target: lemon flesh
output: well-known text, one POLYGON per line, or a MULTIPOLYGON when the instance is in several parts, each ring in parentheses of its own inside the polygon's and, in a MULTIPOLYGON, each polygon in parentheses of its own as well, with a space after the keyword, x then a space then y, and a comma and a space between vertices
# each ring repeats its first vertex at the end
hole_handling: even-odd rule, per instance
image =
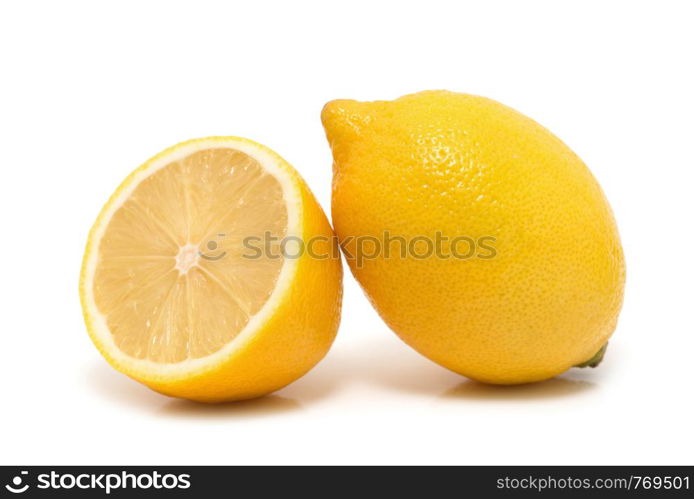
POLYGON ((212 138, 180 144, 156 157, 129 177, 107 204, 92 231, 84 261, 81 291, 85 315, 93 339, 107 359, 123 372, 164 393, 201 400, 217 401, 258 396, 278 388, 307 371, 327 350, 338 326, 341 289, 339 262, 334 258, 324 262, 285 258, 279 244, 288 234, 296 237, 333 236, 326 219, 302 180, 285 162, 264 147, 238 138, 212 138), (314 305, 321 315, 316 324, 283 324, 282 313, 290 313, 292 297, 306 267, 319 267, 326 279, 327 295, 315 285, 298 290, 307 302, 302 308, 314 305), (232 378, 236 367, 256 356, 271 354, 246 348, 248 343, 259 343, 257 336, 265 335, 281 343, 271 346, 276 362, 267 364, 258 359, 232 378), (301 347, 295 343, 312 345, 307 352, 293 352, 301 347))
POLYGON ((117 347, 131 357, 166 363, 207 356, 231 341, 266 302, 276 283, 283 261, 281 255, 272 260, 266 255, 256 260, 244 258, 243 239, 250 236, 260 237, 266 231, 277 240, 285 236, 287 223, 287 212, 279 182, 248 155, 230 148, 219 148, 199 151, 165 166, 141 182, 114 214, 102 237, 94 282, 97 307, 105 317, 117 347))

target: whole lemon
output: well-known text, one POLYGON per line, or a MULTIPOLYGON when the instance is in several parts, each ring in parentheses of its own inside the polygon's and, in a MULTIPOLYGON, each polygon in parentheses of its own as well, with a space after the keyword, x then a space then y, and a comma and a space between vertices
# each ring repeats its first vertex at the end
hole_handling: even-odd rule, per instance
POLYGON ((583 162, 556 136, 531 119, 502 104, 483 97, 445 91, 426 91, 390 101, 361 102, 346 100, 331 101, 323 108, 322 119, 334 158, 332 210, 334 225, 352 272, 383 319, 406 343, 437 363, 473 379, 491 383, 512 384, 548 379, 576 365, 596 365, 615 326, 622 303, 625 274, 624 258, 614 217, 600 186, 583 162))

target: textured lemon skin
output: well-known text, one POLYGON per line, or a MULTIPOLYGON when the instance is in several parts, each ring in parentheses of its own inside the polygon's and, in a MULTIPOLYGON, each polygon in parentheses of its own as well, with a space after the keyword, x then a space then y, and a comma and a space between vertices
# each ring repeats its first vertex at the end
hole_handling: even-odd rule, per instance
MULTIPOLYGON (((163 394, 203 402, 224 402, 260 397, 284 387, 305 374, 326 355, 336 335, 340 320, 342 296, 342 268, 339 258, 317 259, 305 253, 297 260, 292 281, 269 318, 241 345, 220 361, 192 373, 163 375, 132 367, 118 360, 95 332, 95 321, 85 300, 86 273, 88 259, 96 243, 93 239, 94 232, 108 208, 130 184, 138 171, 145 170, 157 159, 195 141, 187 141, 172 147, 152 158, 131 174, 119 187, 104 207, 89 235, 80 278, 80 294, 86 326, 92 340, 101 353, 113 367, 134 379, 163 394)), ((218 141, 226 144, 229 140, 249 142, 273 155, 280 165, 291 177, 300 199, 301 237, 305 242, 316 236, 319 241, 330 241, 334 234, 326 216, 305 182, 287 162, 266 147, 248 140, 235 137, 214 137, 197 140, 201 142, 218 141)), ((327 253, 330 242, 315 245, 316 252, 327 253)))
MULTIPOLYGON (((350 268, 381 317, 405 342, 430 359, 458 373, 487 383, 514 384, 548 379, 592 357, 614 332, 623 297, 625 264, 615 221, 603 192, 585 164, 553 134, 529 118, 491 99, 444 91, 428 91, 387 102, 332 101, 323 108, 322 119, 334 158, 332 213, 335 231, 343 243, 357 236, 372 236, 384 243, 384 231, 409 238, 422 235, 434 239, 438 230, 445 236, 494 237, 495 258, 400 258, 397 244, 388 259, 383 254, 360 265, 348 256, 350 268)), ((344 246, 353 257, 357 249, 353 242, 344 246)))

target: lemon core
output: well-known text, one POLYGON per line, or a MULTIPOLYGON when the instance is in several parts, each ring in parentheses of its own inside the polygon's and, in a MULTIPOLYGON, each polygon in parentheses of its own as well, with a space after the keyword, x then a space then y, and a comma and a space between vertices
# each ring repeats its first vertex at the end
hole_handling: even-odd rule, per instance
POLYGON ((197 246, 190 243, 185 244, 187 245, 181 247, 176 258, 176 267, 181 275, 185 274, 193 267, 197 265, 199 258, 199 252, 197 246))

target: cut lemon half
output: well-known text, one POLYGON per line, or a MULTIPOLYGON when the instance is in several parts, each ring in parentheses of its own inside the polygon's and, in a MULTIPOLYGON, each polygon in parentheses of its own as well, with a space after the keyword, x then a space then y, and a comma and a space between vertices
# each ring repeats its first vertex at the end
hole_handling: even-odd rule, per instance
POLYGON ((232 137, 216 137, 183 142, 158 154, 128 176, 103 208, 90 233, 81 271, 80 293, 87 329, 97 348, 116 369, 166 395, 211 402, 258 397, 281 388, 306 373, 326 354, 335 336, 339 321, 342 291, 342 271, 333 233, 323 212, 303 180, 289 164, 271 150, 250 140, 232 137))

